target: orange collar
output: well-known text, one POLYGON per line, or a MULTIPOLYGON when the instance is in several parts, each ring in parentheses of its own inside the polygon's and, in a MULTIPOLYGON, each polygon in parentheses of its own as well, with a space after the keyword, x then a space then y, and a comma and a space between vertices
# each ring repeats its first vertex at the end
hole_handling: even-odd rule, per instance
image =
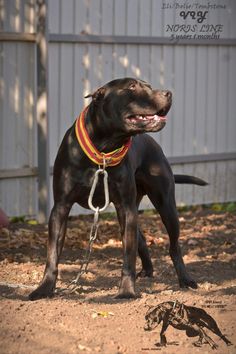
POLYGON ((103 166, 105 161, 105 166, 115 166, 120 163, 127 153, 131 144, 131 137, 127 143, 123 145, 119 148, 111 152, 107 153, 99 152, 93 144, 91 140, 85 127, 85 117, 88 107, 86 107, 81 113, 77 119, 75 125, 75 130, 78 141, 81 147, 90 160, 94 162, 95 164, 103 166))

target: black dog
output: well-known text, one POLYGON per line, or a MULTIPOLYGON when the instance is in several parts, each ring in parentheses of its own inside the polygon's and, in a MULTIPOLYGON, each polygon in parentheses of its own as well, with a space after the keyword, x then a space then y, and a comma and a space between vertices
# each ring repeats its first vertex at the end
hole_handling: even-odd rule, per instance
MULTIPOLYGON (((165 116, 171 107, 172 95, 170 91, 153 90, 150 85, 143 81, 130 78, 125 78, 112 81, 91 94, 92 101, 79 120, 66 133, 58 152, 54 166, 53 181, 54 203, 49 222, 49 233, 47 261, 43 280, 37 289, 30 294, 29 298, 33 300, 53 295, 58 271, 58 264, 64 241, 68 215, 73 204, 77 203, 88 209, 88 198, 95 173, 98 167, 95 160, 102 150, 105 159, 97 164, 105 162, 108 175, 110 201, 115 205, 121 230, 123 245, 123 265, 122 274, 118 297, 135 297, 136 259, 137 248, 142 261, 143 271, 147 276, 152 276, 153 270, 145 239, 137 225, 138 207, 143 196, 147 194, 153 204, 158 211, 167 230, 170 240, 170 255, 175 267, 181 287, 188 287, 197 288, 197 283, 187 274, 178 242, 179 234, 179 223, 176 209, 174 183, 193 183, 205 186, 205 182, 195 177, 178 175, 174 177, 168 162, 161 148, 149 135, 140 133, 160 131, 166 124, 165 116), (85 139, 89 139, 96 151, 90 152, 90 159, 83 146, 84 138, 80 136, 79 130, 83 119, 85 139), (117 165, 116 156, 122 155, 123 159, 117 165), (112 158, 106 153, 114 151, 112 158), (128 153, 124 156, 129 147, 128 153)), ((96 188, 94 199, 95 206, 104 206, 104 192, 102 180, 96 188)))
POLYGON ((222 339, 228 346, 232 344, 220 330, 215 320, 203 309, 191 306, 187 306, 177 301, 167 301, 169 302, 164 302, 154 307, 151 307, 147 312, 145 317, 146 325, 144 329, 149 331, 155 329, 162 321, 162 328, 160 334, 160 346, 166 346, 167 344, 165 333, 169 325, 170 325, 177 329, 186 331, 186 336, 191 337, 199 336, 199 340, 193 344, 196 346, 201 346, 204 341, 210 345, 212 349, 216 349, 218 346, 206 333, 202 328, 207 328, 222 339))

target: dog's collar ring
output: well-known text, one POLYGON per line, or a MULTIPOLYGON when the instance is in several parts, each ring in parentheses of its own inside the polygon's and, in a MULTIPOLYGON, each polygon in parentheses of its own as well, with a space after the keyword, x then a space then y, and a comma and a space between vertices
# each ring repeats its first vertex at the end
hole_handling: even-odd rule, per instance
POLYGON ((109 165, 110 159, 107 159, 105 155, 103 153, 103 161, 102 165, 103 166, 99 165, 99 169, 103 169, 101 170, 105 171, 105 168, 109 165))

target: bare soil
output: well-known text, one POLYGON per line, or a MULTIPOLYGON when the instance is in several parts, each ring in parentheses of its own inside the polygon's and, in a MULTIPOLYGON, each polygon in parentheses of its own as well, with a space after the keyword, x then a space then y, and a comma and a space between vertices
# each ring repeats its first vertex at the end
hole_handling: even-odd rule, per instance
MULTIPOLYGON (((102 218, 88 273, 82 277, 80 290, 71 294, 66 289, 67 285, 76 276, 87 245, 87 241, 92 221, 92 216, 72 218, 69 223, 65 246, 60 264, 59 278, 55 297, 34 302, 27 301, 27 295, 41 280, 45 262, 47 233, 47 225, 11 224, 9 228, 0 229, 0 354, 56 353, 61 354, 84 353, 100 353, 109 354, 128 353, 132 354, 160 352, 165 353, 211 353, 213 349, 207 344, 197 348, 193 344, 197 338, 190 338, 182 331, 169 327, 167 331, 168 346, 164 347, 158 346, 160 327, 150 332, 144 331, 145 321, 144 317, 150 305, 154 306, 164 301, 177 300, 186 304, 203 308, 215 319, 221 330, 234 345, 228 346, 211 332, 207 332, 218 345, 217 353, 236 353, 236 265, 235 256, 236 213, 216 212, 209 209, 198 208, 190 211, 180 212, 181 236, 180 240, 185 262, 190 273, 198 282, 199 286, 198 290, 182 290, 178 288, 177 278, 168 254, 168 237, 158 215, 151 213, 140 214, 140 224, 148 242, 155 270, 154 278, 138 278, 136 285, 137 298, 132 300, 119 300, 115 298, 118 288, 122 263, 122 246, 120 241, 118 225, 115 216, 109 214, 102 218)), ((142 267, 139 258, 137 264, 137 272, 142 267)))

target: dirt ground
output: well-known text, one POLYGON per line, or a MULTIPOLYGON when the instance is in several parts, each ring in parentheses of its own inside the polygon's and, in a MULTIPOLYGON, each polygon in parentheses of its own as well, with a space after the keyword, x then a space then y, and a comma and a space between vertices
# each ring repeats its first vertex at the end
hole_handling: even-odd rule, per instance
MULTIPOLYGON (((201 207, 180 213, 181 235, 181 244, 185 262, 190 273, 198 282, 199 286, 198 290, 180 290, 177 283, 177 278, 168 254, 168 238, 158 215, 149 212, 140 214, 140 225, 147 239, 155 270, 154 278, 138 278, 136 285, 137 298, 132 300, 119 300, 114 297, 118 290, 122 261, 122 250, 116 218, 111 213, 103 216, 88 272, 81 281, 81 286, 77 293, 70 293, 65 289, 67 285, 77 274, 86 245, 92 219, 91 216, 70 219, 65 246, 60 264, 59 279, 57 283, 57 293, 54 298, 33 302, 27 301, 27 295, 41 280, 45 262, 47 231, 47 226, 24 223, 11 224, 9 229, 0 229, 0 354, 47 354, 94 353, 115 354, 122 353, 137 354, 141 353, 146 354, 158 351, 162 353, 175 353, 179 350, 184 354, 209 353, 213 351, 207 343, 200 348, 193 345, 197 338, 188 338, 184 331, 177 330, 170 326, 167 331, 168 347, 159 347, 160 326, 152 331, 144 331, 145 321, 144 316, 150 306, 154 306, 164 301, 177 300, 186 304, 203 308, 216 320, 219 327, 234 345, 228 346, 218 337, 211 332, 205 330, 218 345, 217 353, 236 353, 236 266, 235 256, 236 216, 235 212, 218 212, 201 207)), ((137 260, 137 271, 142 267, 137 260)))

